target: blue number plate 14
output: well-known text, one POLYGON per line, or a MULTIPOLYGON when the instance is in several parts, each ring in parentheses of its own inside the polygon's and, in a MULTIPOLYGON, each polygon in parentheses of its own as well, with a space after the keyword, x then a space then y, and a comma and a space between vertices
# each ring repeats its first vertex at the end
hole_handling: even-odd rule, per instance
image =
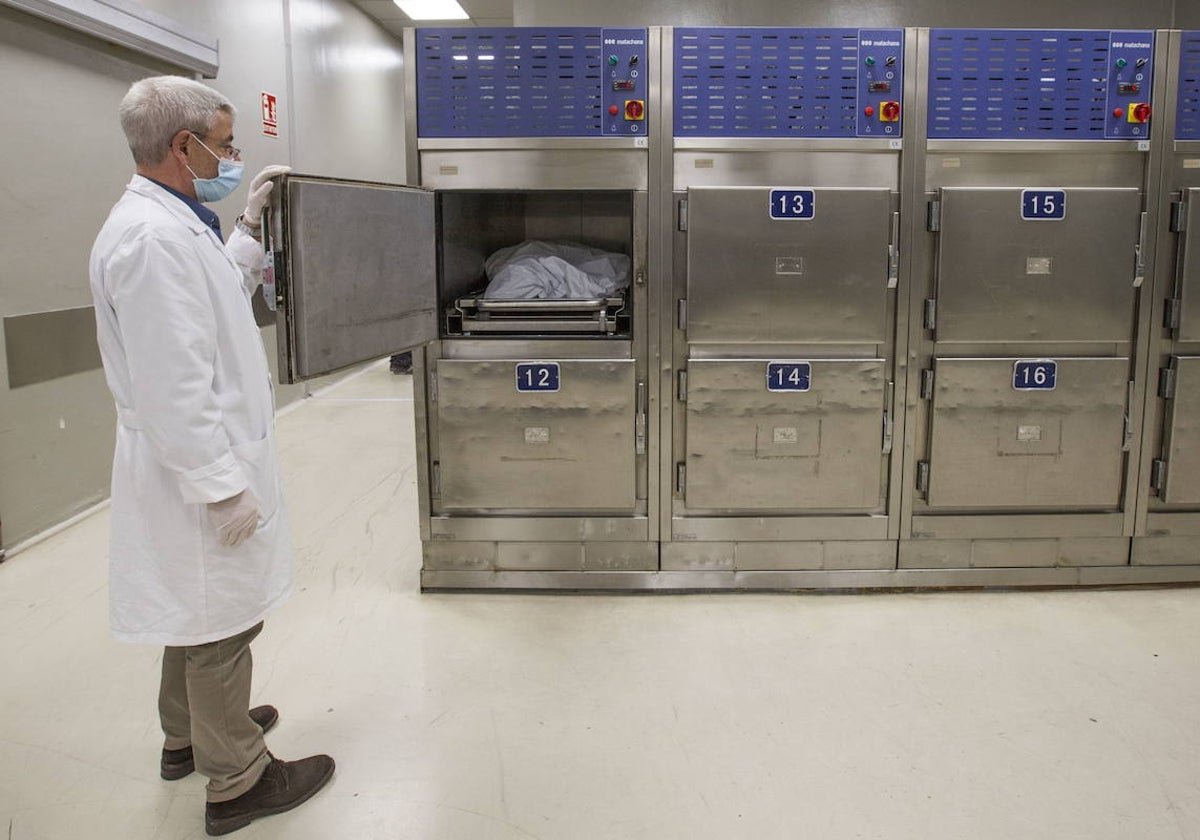
POLYGON ((1052 390, 1056 387, 1057 364, 1054 360, 1040 359, 1033 360, 1019 360, 1015 362, 1013 373, 1013 388, 1018 391, 1041 390, 1052 390))
POLYGON ((770 194, 770 202, 769 213, 771 219, 800 219, 804 220, 813 219, 815 215, 815 191, 810 189, 771 189, 770 194))
POLYGON ((811 386, 811 364, 807 362, 769 362, 767 366, 767 389, 774 392, 789 391, 808 392, 811 386))
POLYGON ((1036 190, 1028 189, 1021 192, 1021 219, 1026 220, 1061 220, 1065 219, 1066 199, 1066 194, 1064 190, 1036 190))
POLYGON ((554 362, 541 362, 537 363, 520 363, 516 365, 516 388, 518 392, 557 392, 560 388, 560 373, 559 364, 554 362))

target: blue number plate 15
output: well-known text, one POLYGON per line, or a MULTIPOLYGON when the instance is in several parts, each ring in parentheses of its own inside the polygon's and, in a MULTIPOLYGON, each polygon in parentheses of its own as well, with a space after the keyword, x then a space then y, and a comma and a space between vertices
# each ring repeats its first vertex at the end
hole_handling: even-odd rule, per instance
POLYGON ((769 211, 771 219, 813 219, 815 214, 815 191, 810 189, 771 189, 770 194, 770 206, 769 211))
POLYGON ((1015 362, 1013 374, 1013 388, 1018 391, 1041 390, 1053 390, 1056 385, 1057 363, 1051 360, 1043 359, 1034 360, 1019 360, 1015 362))
POLYGON ((518 392, 557 392, 560 388, 560 373, 559 364, 554 362, 542 362, 538 363, 520 363, 516 365, 516 388, 518 392))
POLYGON ((1064 190, 1034 190, 1028 189, 1021 192, 1021 219, 1026 220, 1061 220, 1065 219, 1066 194, 1064 190))
POLYGON ((787 391, 794 391, 805 392, 810 390, 811 384, 811 364, 807 362, 769 362, 767 366, 767 389, 774 392, 787 391))

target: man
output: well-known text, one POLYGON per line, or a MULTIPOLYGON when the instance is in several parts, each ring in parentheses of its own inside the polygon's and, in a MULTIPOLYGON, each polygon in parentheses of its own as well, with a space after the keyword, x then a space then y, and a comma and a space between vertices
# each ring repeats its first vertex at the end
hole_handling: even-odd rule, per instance
POLYGON ((166 738, 160 771, 164 779, 179 779, 196 769, 207 777, 206 831, 211 835, 230 833, 259 817, 291 809, 315 794, 333 775, 334 761, 324 754, 286 763, 269 754, 262 735, 278 718, 272 706, 249 709, 252 664, 249 643, 259 634, 265 614, 285 600, 291 589, 291 547, 275 448, 273 394, 265 353, 249 302, 263 271, 258 219, 272 186, 270 178, 288 168, 268 167, 251 181, 247 208, 225 246, 216 214, 201 203, 221 200, 239 186, 243 163, 233 141, 234 108, 225 97, 197 81, 167 75, 135 82, 120 105, 120 118, 137 170, 100 232, 91 254, 90 277, 106 379, 116 401, 119 422, 113 468, 110 555, 110 622, 117 639, 165 645, 158 710, 166 738))

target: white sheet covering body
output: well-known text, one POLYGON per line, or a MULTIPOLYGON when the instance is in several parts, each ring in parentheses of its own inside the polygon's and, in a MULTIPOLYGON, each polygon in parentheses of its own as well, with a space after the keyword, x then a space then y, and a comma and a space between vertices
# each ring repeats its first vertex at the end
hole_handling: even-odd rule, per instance
POLYGON ((630 258, 623 254, 608 252, 576 243, 532 240, 494 252, 486 261, 485 268, 489 283, 484 293, 484 298, 521 299, 587 299, 610 296, 629 285, 630 258))

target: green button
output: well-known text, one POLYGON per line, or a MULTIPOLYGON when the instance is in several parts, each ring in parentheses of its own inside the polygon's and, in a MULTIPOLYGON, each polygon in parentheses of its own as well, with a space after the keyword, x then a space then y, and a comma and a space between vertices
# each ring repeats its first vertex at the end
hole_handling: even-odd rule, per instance
POLYGON ((608 59, 609 63, 614 65, 619 63, 619 56, 614 54, 610 55, 608 59))
POLYGON ((865 64, 868 66, 874 66, 876 62, 875 58, 870 56, 865 59, 865 64))
POLYGON ((1116 66, 1119 68, 1123 68, 1127 66, 1127 60, 1123 58, 1117 59, 1116 66))

